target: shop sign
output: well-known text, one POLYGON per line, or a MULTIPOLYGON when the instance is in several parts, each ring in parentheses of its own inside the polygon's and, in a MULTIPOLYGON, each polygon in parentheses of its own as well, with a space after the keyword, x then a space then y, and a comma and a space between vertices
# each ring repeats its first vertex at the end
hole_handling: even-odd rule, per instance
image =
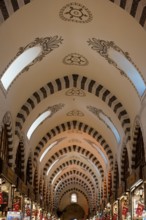
POLYGON ((14 172, 10 167, 9 168, 7 164, 4 165, 3 163, 2 170, 2 174, 9 182, 14 184, 15 186, 17 182, 17 176, 14 172))
POLYGON ((112 220, 117 220, 118 216, 115 212, 113 215, 113 216, 112 220))
POLYGON ((128 213, 128 208, 124 206, 123 205, 122 212, 122 216, 123 214, 126 218, 127 211, 128 213))
POLYGON ((13 205, 13 211, 19 211, 20 207, 20 206, 19 202, 15 202, 13 205))
POLYGON ((136 176, 134 172, 133 174, 132 174, 128 177, 126 182, 127 184, 127 189, 128 189, 134 184, 136 180, 136 176))
POLYGON ((137 209, 136 210, 136 214, 139 216, 141 216, 143 212, 144 208, 144 205, 139 203, 137 209))
POLYGON ((3 204, 3 195, 1 191, 0 194, 0 205, 3 204))
POLYGON ((18 196, 14 198, 13 203, 13 211, 19 211, 21 206, 21 197, 18 197, 18 196))
POLYGON ((33 209, 32 215, 36 216, 37 218, 38 214, 38 210, 36 208, 34 211, 33 209))
POLYGON ((29 207, 26 209, 26 215, 29 216, 31 215, 31 211, 29 207))

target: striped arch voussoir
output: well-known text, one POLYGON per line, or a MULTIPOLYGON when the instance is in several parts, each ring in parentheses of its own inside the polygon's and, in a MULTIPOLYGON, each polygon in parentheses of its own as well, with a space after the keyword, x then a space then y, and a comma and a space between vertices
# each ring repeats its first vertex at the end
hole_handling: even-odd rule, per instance
POLYGON ((127 112, 124 108, 121 102, 108 90, 93 80, 86 78, 88 77, 77 75, 78 74, 73 74, 69 76, 64 76, 63 78, 59 78, 52 82, 47 83, 46 85, 35 92, 33 94, 21 108, 16 118, 16 127, 15 134, 19 136, 24 123, 31 112, 39 103, 50 95, 55 93, 63 89, 73 88, 78 88, 86 91, 98 97, 99 98, 108 105, 117 116, 125 133, 126 139, 127 141, 130 140, 130 120, 127 112))
POLYGON ((109 161, 111 168, 112 171, 113 167, 113 155, 111 150, 109 146, 106 142, 104 138, 93 128, 92 128, 85 124, 81 122, 75 121, 71 121, 61 124, 54 128, 49 131, 41 140, 38 144, 36 148, 35 147, 34 156, 34 164, 36 160, 37 161, 39 154, 48 141, 55 136, 62 132, 73 129, 77 129, 86 133, 93 137, 97 142, 99 142, 105 151, 109 160, 109 161))
MULTIPOLYGON (((146 22, 146 4, 145 0, 138 1, 132 0, 125 1, 125 0, 116 1, 114 0, 113 1, 109 0, 111 2, 112 2, 117 5, 123 10, 123 9, 133 17, 134 17, 137 22, 145 29, 146 29, 145 20, 146 22)), ((9 1, 9 4, 5 2, 7 1, 2 0, 1 1, 0 8, 1 18, 0 23, 2 23, 6 20, 14 13, 26 4, 30 3, 33 0, 27 0, 22 2, 24 3, 19 4, 15 1, 9 1)))

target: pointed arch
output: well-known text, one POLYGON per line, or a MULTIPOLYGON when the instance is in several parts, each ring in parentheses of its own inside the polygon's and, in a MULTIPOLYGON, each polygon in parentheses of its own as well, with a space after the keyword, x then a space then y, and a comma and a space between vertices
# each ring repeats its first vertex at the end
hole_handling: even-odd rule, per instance
POLYGON ((0 139, 0 151, 1 157, 8 165, 8 166, 12 167, 13 165, 13 138, 12 125, 12 121, 10 112, 6 112, 3 118, 3 121, 1 126, 0 139))

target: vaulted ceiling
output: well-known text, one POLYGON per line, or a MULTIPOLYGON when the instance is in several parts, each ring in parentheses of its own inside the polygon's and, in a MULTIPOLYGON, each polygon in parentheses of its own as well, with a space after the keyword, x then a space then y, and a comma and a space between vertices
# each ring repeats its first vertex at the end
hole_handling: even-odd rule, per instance
MULTIPOLYGON (((37 0, 29 1, 19 0, 10 2, 3 0, 0 4, 1 8, 0 15, 1 24, 0 29, 0 72, 2 77, 7 69, 16 61, 23 66, 19 73, 10 84, 1 79, 1 88, 0 97, 2 105, 1 110, 2 115, 7 111, 11 113, 16 148, 20 139, 24 139, 25 147, 25 162, 32 154, 33 165, 38 167, 39 175, 43 175, 47 180, 51 195, 52 210, 62 210, 70 203, 69 196, 71 192, 76 192, 79 198, 78 203, 84 210, 86 214, 95 212, 98 201, 98 194, 104 181, 108 181, 109 173, 113 172, 115 164, 121 165, 121 157, 124 146, 131 144, 132 136, 136 118, 139 113, 145 90, 145 82, 146 78, 145 69, 146 36, 145 32, 146 8, 146 0, 136 1, 132 0, 124 1, 94 0, 86 1, 80 0, 76 1, 60 0, 37 0), (38 117, 47 114, 45 118, 33 132, 28 133, 31 126, 38 117), (29 59, 26 68, 23 62, 25 55, 29 59), (140 79, 135 77, 134 70, 140 79)), ((16 66, 14 72, 20 68, 16 66)))

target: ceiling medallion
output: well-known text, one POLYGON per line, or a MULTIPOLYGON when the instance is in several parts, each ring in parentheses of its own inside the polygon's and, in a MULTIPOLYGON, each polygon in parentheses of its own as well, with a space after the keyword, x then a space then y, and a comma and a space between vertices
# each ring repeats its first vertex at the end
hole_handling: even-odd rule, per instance
POLYGON ((66 21, 70 21, 80 23, 87 23, 91 21, 92 19, 92 15, 90 11, 83 5, 75 2, 71 2, 73 3, 68 4, 61 9, 59 14, 61 19, 65 20, 66 21))
POLYGON ((83 56, 79 54, 75 53, 72 53, 68 55, 63 59, 63 63, 69 65, 73 65, 84 66, 88 65, 88 63, 87 59, 83 56))
POLYGON ((84 91, 80 89, 76 88, 72 87, 74 88, 72 88, 68 90, 67 91, 65 94, 67 96, 74 96, 85 97, 86 95, 84 91))
POLYGON ((67 116, 76 116, 83 117, 84 115, 81 111, 77 110, 73 110, 69 112, 68 111, 67 116))

